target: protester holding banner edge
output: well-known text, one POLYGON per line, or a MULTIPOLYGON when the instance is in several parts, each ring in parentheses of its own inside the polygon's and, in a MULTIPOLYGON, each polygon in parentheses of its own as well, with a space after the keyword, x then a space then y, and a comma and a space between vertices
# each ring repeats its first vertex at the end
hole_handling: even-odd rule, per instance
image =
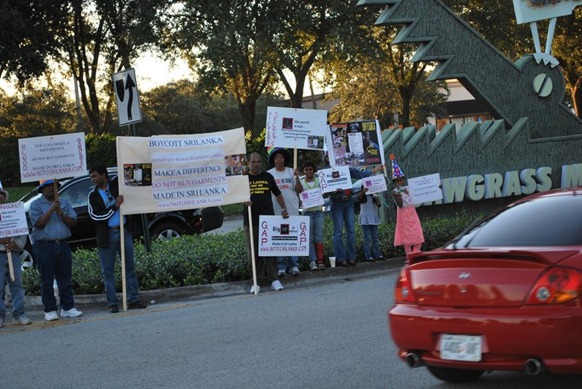
MULTIPOLYGON (((248 173, 250 194, 250 201, 243 204, 246 208, 250 207, 252 220, 250 220, 246 211, 244 214, 244 228, 247 245, 249 249, 249 268, 252 273, 253 261, 256 256, 251 249, 251 227, 255 251, 258 246, 259 215, 274 215, 274 211, 271 196, 273 194, 282 210, 281 214, 283 218, 289 218, 284 198, 276 184, 275 180, 271 174, 263 171, 262 161, 262 156, 258 152, 254 152, 249 155, 248 159, 249 169, 248 173)), ((256 260, 256 271, 258 279, 269 282, 272 290, 278 291, 283 290, 283 286, 278 278, 277 261, 276 257, 262 257, 256 260)), ((253 285, 249 292, 257 295, 260 291, 260 285, 253 285)))
MULTIPOLYGON (((119 305, 116 291, 114 274, 116 254, 121 255, 121 216, 119 210, 124 201, 123 195, 119 195, 118 178, 114 177, 110 182, 106 166, 93 166, 89 171, 91 180, 95 185, 95 189, 88 194, 88 213, 95 222, 96 237, 108 307, 111 314, 119 312, 119 305)), ((137 276, 135 270, 134 249, 133 238, 129 228, 123 228, 124 239, 125 279, 127 290, 127 309, 143 309, 147 307, 138 297, 139 290, 137 276)))

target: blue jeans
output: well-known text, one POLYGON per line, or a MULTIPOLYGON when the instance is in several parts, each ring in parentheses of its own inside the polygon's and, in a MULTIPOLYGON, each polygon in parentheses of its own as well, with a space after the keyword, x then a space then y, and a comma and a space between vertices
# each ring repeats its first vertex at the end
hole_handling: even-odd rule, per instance
POLYGON ((296 256, 279 256, 281 257, 277 257, 278 270, 280 271, 285 270, 289 267, 298 267, 299 265, 299 258, 296 256))
POLYGON ((352 261, 356 261, 355 238, 355 230, 354 225, 355 221, 354 202, 351 196, 347 201, 343 202, 339 201, 331 201, 330 208, 333 224, 333 251, 336 258, 336 263, 341 263, 347 260, 352 261), (343 237, 343 229, 344 225, 346 230, 346 244, 344 244, 343 237))
POLYGON ((4 300, 4 291, 6 280, 8 282, 12 300, 12 315, 14 319, 17 319, 24 314, 24 300, 25 292, 22 286, 21 269, 21 263, 20 256, 17 252, 12 252, 12 259, 15 281, 11 280, 9 275, 8 258, 7 254, 0 254, 0 284, 2 287, 2 298, 0 300, 0 319, 5 319, 6 315, 6 308, 4 300))
MULTIPOLYGON (((110 243, 108 248, 98 248, 107 302, 109 306, 118 305, 114 275, 116 255, 117 252, 121 257, 120 230, 109 229, 109 237, 110 243)), ((127 302, 131 303, 138 300, 138 280, 135 272, 134 251, 133 237, 127 228, 124 229, 125 261, 125 275, 127 298, 127 302)))
POLYGON ((378 225, 362 225, 363 232, 364 238, 364 252, 365 260, 377 259, 381 257, 381 252, 379 247, 378 230, 378 225))
POLYGON ((41 282, 41 298, 44 308, 44 312, 49 312, 56 311, 57 307, 53 284, 54 280, 56 279, 58 286, 60 307, 65 310, 74 309, 74 300, 72 286, 72 255, 70 247, 67 240, 59 243, 44 241, 36 241, 33 246, 33 251, 38 264, 41 282))
POLYGON ((316 261, 315 243, 323 243, 324 214, 322 211, 305 211, 303 214, 310 217, 310 248, 309 253, 310 261, 316 261))

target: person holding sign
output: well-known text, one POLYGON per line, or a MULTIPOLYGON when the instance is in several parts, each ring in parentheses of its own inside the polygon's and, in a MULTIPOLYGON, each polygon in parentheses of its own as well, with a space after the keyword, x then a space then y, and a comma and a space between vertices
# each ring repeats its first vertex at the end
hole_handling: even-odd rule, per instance
MULTIPOLYGON (((287 167, 291 162, 291 155, 286 149, 280 148, 273 148, 270 152, 268 159, 269 165, 273 168, 267 171, 274 177, 276 184, 284 198, 289 216, 299 216, 299 200, 295 183, 299 180, 298 171, 294 172, 292 168, 287 167)), ((299 264, 299 258, 296 256, 281 256, 277 258, 278 264, 278 276, 284 276, 289 269, 292 275, 300 275, 299 264)), ((275 214, 281 213, 281 208, 277 202, 275 196, 272 194, 273 206, 275 214)))
POLYGON ((378 209, 381 205, 381 199, 374 194, 370 195, 367 194, 368 189, 363 186, 358 196, 360 204, 360 213, 359 222, 362 227, 364 237, 363 242, 363 248, 365 260, 371 262, 378 260, 382 260, 383 258, 379 245, 379 241, 378 232, 380 221, 378 209))
POLYGON ((392 162, 392 180, 396 187, 393 191, 392 195, 397 207, 396 225, 395 229, 394 246, 404 246, 406 255, 411 253, 420 251, 424 238, 421 224, 417 213, 413 203, 407 186, 405 186, 405 177, 393 155, 389 155, 392 162))
MULTIPOLYGON (((124 201, 123 195, 119 195, 118 182, 117 177, 109 181, 106 166, 96 166, 90 169, 90 177, 95 186, 94 190, 89 193, 88 202, 88 211, 91 218, 95 221, 96 237, 104 282, 106 297, 110 313, 119 313, 119 306, 116 291, 114 273, 116 256, 117 252, 121 257, 121 217, 119 208, 124 201)), ((133 238, 129 228, 124 228, 125 279, 127 288, 127 309, 143 309, 148 306, 138 299, 138 280, 135 270, 133 238)))
POLYGON ((71 228, 77 224, 77 216, 70 202, 66 199, 59 200, 57 190, 60 185, 57 180, 40 181, 38 192, 43 195, 32 202, 30 207, 29 214, 33 228, 31 236, 33 242, 33 251, 38 264, 41 281, 41 297, 45 314, 45 320, 50 321, 58 320, 56 299, 54 294, 53 281, 57 280, 61 309, 61 318, 77 318, 83 313, 75 308, 72 285, 72 253, 67 239, 71 236, 71 228))
MULTIPOLYGON (((333 224, 333 251, 336 258, 336 263, 340 266, 346 267, 349 266, 356 266, 355 227, 355 221, 354 200, 352 195, 352 191, 349 187, 345 189, 338 189, 334 192, 330 194, 330 208, 333 224), (346 232, 346 242, 344 245, 343 234, 344 225, 346 232)), ((352 179, 361 179, 383 170, 383 165, 378 165, 371 170, 367 169, 361 170, 350 166, 349 171, 352 179)))
MULTIPOLYGON (((270 173, 262 171, 262 156, 258 153, 254 152, 249 155, 249 173, 248 173, 250 193, 250 202, 243 203, 246 208, 251 207, 252 220, 249 221, 248 212, 244 211, 244 220, 245 234, 249 251, 249 270, 252 274, 253 263, 253 254, 250 250, 251 245, 250 226, 252 222, 253 240, 255 251, 258 247, 259 215, 274 215, 274 211, 271 194, 273 194, 281 208, 281 214, 284 219, 289 217, 284 198, 273 177, 270 173)), ((270 282, 272 290, 278 291, 283 290, 283 286, 278 279, 278 272, 277 259, 274 257, 263 257, 256 261, 256 266, 257 278, 270 282)), ((260 291, 260 286, 256 285, 258 289, 257 290, 254 284, 249 293, 256 294, 260 291)))
MULTIPOLYGON (((309 253, 310 259, 310 270, 325 270, 324 257, 323 232, 324 224, 324 215, 321 206, 316 206, 303 209, 303 215, 310 217, 310 249, 309 253)), ((296 182, 296 191, 300 193, 306 190, 311 190, 316 188, 320 188, 319 179, 315 174, 316 168, 312 161, 306 161, 303 166, 304 177, 296 182)))
MULTIPOLYGON (((31 320, 25 315, 24 308, 25 292, 22 285, 21 270, 21 264, 19 251, 23 249, 26 243, 26 234, 20 236, 0 238, 0 285, 3 287, 2 292, 4 292, 4 287, 7 280, 12 298, 12 312, 13 322, 23 325, 31 324, 31 320), (12 253, 11 257, 13 264, 14 280, 10 277, 7 278, 9 266, 8 261, 9 259, 8 252, 12 253)), ((3 297, 0 301, 0 327, 3 327, 6 317, 6 307, 3 297)), ((0 204, 4 203, 8 200, 9 194, 0 184, 0 204)))

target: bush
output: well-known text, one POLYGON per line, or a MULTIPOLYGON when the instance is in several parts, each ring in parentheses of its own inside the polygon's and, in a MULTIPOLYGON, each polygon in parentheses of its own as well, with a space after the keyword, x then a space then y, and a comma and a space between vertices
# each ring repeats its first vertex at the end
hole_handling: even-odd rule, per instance
MULTIPOLYGON (((152 241, 152 252, 147 252, 141 243, 135 242, 135 252, 136 270, 141 289, 145 290, 247 280, 251 277, 247 269, 247 250, 243 229, 223 234, 205 234, 197 236, 184 236, 177 239, 152 241)), ((104 294, 98 249, 78 249, 73 254, 73 288, 75 294, 104 294)), ((465 214, 460 214, 449 218, 428 219, 422 221, 425 238, 424 250, 429 250, 443 245, 459 233, 475 219, 465 214)), ((386 223, 379 226, 380 247, 385 258, 404 257, 403 247, 393 247, 394 223, 386 223)), ((36 270, 29 269, 23 272, 23 284, 29 295, 40 295, 40 279, 36 270)), ((329 214, 325 217, 324 232, 324 250, 326 258, 333 255, 332 241, 333 227, 329 214)), ((360 225, 355 221, 357 260, 364 260, 362 246, 363 234, 360 225)), ((115 276, 118 290, 122 289, 120 261, 116 261, 115 276)), ((302 270, 307 270, 309 262, 307 258, 302 258, 302 270)))

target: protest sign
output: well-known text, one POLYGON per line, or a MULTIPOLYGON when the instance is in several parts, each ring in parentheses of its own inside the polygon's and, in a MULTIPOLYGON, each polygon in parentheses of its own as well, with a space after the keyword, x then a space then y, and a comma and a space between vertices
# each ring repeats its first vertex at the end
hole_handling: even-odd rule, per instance
POLYGON ((259 256, 284 256, 288 255, 297 256, 309 256, 310 217, 305 216, 291 216, 286 219, 280 216, 269 216, 261 215, 259 219, 259 256))
POLYGON ((330 164, 333 166, 352 166, 354 167, 384 164, 384 155, 379 122, 373 121, 364 121, 341 123, 336 123, 329 126, 329 131, 326 135, 330 164))
POLYGON ((514 7, 516 18, 518 24, 527 23, 569 15, 570 15, 577 6, 582 6, 582 0, 553 0, 549 1, 545 0, 513 0, 514 7))
POLYGON ((47 179, 56 179, 75 176, 87 172, 86 162, 85 139, 84 133, 76 133, 50 136, 27 138, 23 138, 18 140, 20 164, 21 182, 29 182, 47 179))
POLYGON ((442 200, 443 196, 441 187, 440 174, 436 173, 436 174, 427 175, 408 179, 408 186, 412 202, 416 205, 435 201, 442 200))
POLYGON ((349 166, 338 166, 334 168, 322 169, 317 171, 321 189, 323 193, 327 193, 334 192, 339 189, 345 190, 352 188, 352 184, 349 166))
POLYGON ((158 212, 237 203, 249 201, 250 195, 248 177, 245 173, 246 148, 244 138, 244 128, 205 134, 156 136, 147 138, 141 137, 117 137, 117 146, 118 170, 120 174, 120 193, 127 198, 123 205, 124 214, 132 214, 158 212))
POLYGON ((367 177, 362 180, 363 187, 369 189, 366 193, 367 195, 384 192, 387 190, 386 179, 383 175, 372 175, 374 176, 367 177))
POLYGON ((15 202, 11 203, 0 204, 0 238, 4 238, 23 235, 28 235, 29 231, 23 202, 15 202))
POLYGON ((305 149, 320 150, 324 149, 324 139, 327 126, 327 110, 321 110, 290 108, 273 107, 268 107, 267 112, 266 132, 265 147, 275 147, 305 149))
POLYGON ((314 207, 321 206, 325 203, 324 202, 321 189, 319 188, 312 188, 314 189, 303 190, 299 195, 302 205, 303 210, 314 207))

